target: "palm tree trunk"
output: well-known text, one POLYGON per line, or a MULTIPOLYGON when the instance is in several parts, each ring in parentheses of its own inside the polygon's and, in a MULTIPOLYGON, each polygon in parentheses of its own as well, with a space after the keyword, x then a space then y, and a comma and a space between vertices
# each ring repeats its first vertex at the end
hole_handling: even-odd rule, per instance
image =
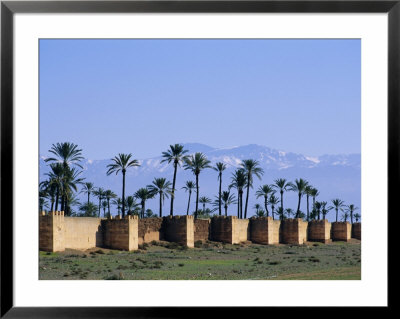
POLYGON ((160 192, 160 196, 159 203, 160 206, 159 211, 159 216, 162 217, 162 192, 160 192))
POLYGON ((267 196, 263 196, 265 197, 265 203, 264 203, 266 211, 267 217, 269 217, 268 204, 268 200, 267 196))
POLYGON ((125 171, 122 171, 123 179, 122 196, 122 218, 126 217, 125 216, 125 171))
POLYGON ((175 187, 176 180, 177 168, 177 163, 174 163, 174 170, 173 183, 171 197, 171 198, 170 215, 173 216, 173 208, 175 187))
POLYGON ((351 224, 353 224, 353 212, 354 211, 350 210, 350 214, 351 224))
POLYGON ((281 199, 281 203, 282 213, 284 211, 283 206, 283 190, 280 191, 281 199))
POLYGON ((187 215, 189 215, 190 204, 191 194, 191 190, 189 190, 189 196, 187 208, 187 215))
POLYGON ((98 216, 100 219, 101 207, 101 199, 103 198, 99 197, 99 209, 98 216))
POLYGON ((205 203, 203 203, 203 213, 205 213, 205 203))
POLYGON ((272 217, 274 221, 274 207, 273 205, 271 209, 272 213, 272 217))
POLYGON ((227 216, 227 212, 228 206, 226 205, 224 206, 225 212, 225 216, 227 216))
POLYGON ((59 196, 59 186, 57 185, 56 197, 55 206, 55 210, 56 212, 58 208, 59 196))
POLYGON ((309 221, 309 196, 307 193, 307 221, 309 221))
POLYGON ((220 178, 219 189, 219 216, 221 216, 222 212, 222 205, 221 198, 222 182, 222 173, 221 171, 219 178, 220 176, 219 180, 220 178))
POLYGON ((110 217, 111 216, 110 211, 110 200, 111 199, 107 198, 108 210, 108 217, 110 217))
POLYGON ((295 218, 299 218, 300 206, 301 199, 301 195, 299 192, 298 199, 299 197, 298 201, 298 205, 297 209, 296 216, 295 218))
POLYGON ((87 205, 89 208, 89 204, 90 192, 88 192, 88 198, 87 205))
POLYGON ((237 209, 237 218, 240 218, 240 192, 238 189, 238 194, 237 209))
POLYGON ((195 219, 197 219, 198 208, 199 196, 199 177, 197 173, 196 176, 196 206, 195 215, 195 219))
POLYGON ((51 204, 51 211, 53 211, 54 207, 54 199, 52 199, 51 204))
POLYGON ((145 208, 145 201, 142 201, 141 203, 142 205, 142 207, 141 216, 142 214, 141 218, 144 218, 145 208))
POLYGON ((338 220, 338 208, 336 208, 336 223, 338 220))
POLYGON ((241 192, 240 195, 240 218, 243 219, 243 192, 241 192))
MULTIPOLYGON (((248 204, 249 192, 250 184, 248 184, 247 187, 246 201, 245 204, 245 212, 244 217, 246 220, 247 216, 247 210, 248 204)), ((249 180, 251 179, 248 176, 249 180)))

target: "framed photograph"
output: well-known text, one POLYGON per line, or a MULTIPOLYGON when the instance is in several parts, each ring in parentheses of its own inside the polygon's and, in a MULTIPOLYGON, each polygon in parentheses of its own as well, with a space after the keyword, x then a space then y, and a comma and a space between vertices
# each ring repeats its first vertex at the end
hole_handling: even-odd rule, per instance
POLYGON ((1 316, 12 317, 145 317, 186 317, 193 308, 204 314, 211 308, 222 315, 228 306, 244 312, 249 307, 289 307, 301 311, 311 307, 389 307, 389 227, 389 211, 394 209, 395 186, 399 178, 398 165, 400 6, 399 1, 1 1, 1 316))

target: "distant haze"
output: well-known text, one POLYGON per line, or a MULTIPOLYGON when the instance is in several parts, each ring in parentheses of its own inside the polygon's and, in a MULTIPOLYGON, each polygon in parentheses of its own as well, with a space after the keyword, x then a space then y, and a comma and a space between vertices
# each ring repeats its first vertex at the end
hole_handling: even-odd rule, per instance
MULTIPOLYGON (((328 155, 310 158, 300 154, 275 150, 265 146, 252 144, 228 149, 216 149, 209 146, 197 143, 185 144, 190 153, 202 151, 213 164, 218 161, 226 162, 227 168, 223 174, 223 190, 227 190, 230 183, 232 173, 240 164, 243 159, 251 158, 258 160, 265 172, 261 181, 256 178, 254 182, 254 187, 250 193, 248 215, 252 216, 255 211, 253 207, 257 202, 263 206, 263 198, 255 199, 255 192, 260 185, 273 183, 276 178, 285 178, 292 182, 297 178, 304 178, 321 192, 317 200, 330 202, 334 198, 340 198, 347 204, 354 204, 359 208, 361 203, 360 193, 361 181, 361 154, 339 155, 328 155)), ((171 164, 161 163, 161 153, 159 157, 140 159, 141 166, 127 170, 126 185, 127 195, 132 195, 138 189, 150 184, 155 177, 164 177, 171 181, 173 176, 173 168, 171 164)), ((87 181, 93 182, 95 186, 112 190, 121 197, 122 179, 121 175, 114 175, 106 176, 106 167, 110 162, 109 158, 102 160, 85 160, 83 174, 87 181)), ((177 175, 175 213, 181 215, 186 213, 187 195, 182 188, 187 180, 194 180, 193 174, 180 168, 177 175)), ((206 196, 214 200, 218 192, 218 186, 217 173, 211 169, 207 169, 200 173, 200 196, 206 196)), ((297 206, 297 194, 293 192, 287 192, 284 196, 284 206, 295 210, 297 206)), ((157 199, 148 200, 146 207, 151 209, 158 214, 159 208, 157 199)), ((45 178, 44 174, 49 170, 42 157, 40 161, 40 170, 41 180, 45 178)), ((165 200, 163 215, 169 214, 169 200, 165 200)), ((229 215, 236 215, 236 206, 232 205, 228 211, 229 215)), ((301 210, 306 213, 306 196, 302 200, 301 210)), ((190 213, 194 211, 195 207, 194 197, 192 196, 190 213)), ((335 215, 333 210, 327 216, 329 220, 333 220, 335 215)), ((80 195, 81 202, 86 202, 86 196, 80 195)), ((116 215, 116 207, 112 207, 112 213, 116 215)), ((233 188, 232 193, 237 194, 233 188)), ((98 203, 94 197, 93 202, 98 203)), ((207 207, 212 208, 209 204, 207 207)))

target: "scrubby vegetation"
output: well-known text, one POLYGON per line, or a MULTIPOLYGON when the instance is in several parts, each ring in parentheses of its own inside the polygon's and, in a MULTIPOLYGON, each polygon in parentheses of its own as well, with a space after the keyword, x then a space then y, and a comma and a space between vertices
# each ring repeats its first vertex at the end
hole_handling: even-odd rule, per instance
POLYGON ((156 242, 141 245, 139 250, 131 252, 103 249, 93 249, 86 251, 67 250, 61 253, 52 253, 40 252, 39 261, 39 279, 68 280, 112 280, 165 279, 169 280, 178 279, 226 279, 230 280, 241 279, 315 279, 319 280, 338 279, 361 279, 361 252, 360 241, 354 240, 349 243, 337 242, 321 245, 310 244, 304 245, 281 245, 273 246, 250 244, 231 245, 218 242, 203 241, 197 241, 193 250, 175 243, 163 242, 156 242))

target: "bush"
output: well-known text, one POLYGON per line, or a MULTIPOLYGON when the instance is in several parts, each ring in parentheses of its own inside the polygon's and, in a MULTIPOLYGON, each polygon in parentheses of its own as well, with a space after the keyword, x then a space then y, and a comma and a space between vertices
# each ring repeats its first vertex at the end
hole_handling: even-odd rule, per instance
POLYGON ((203 247, 202 246, 202 241, 200 240, 198 240, 194 242, 194 247, 199 248, 203 247))
POLYGON ((121 272, 117 275, 118 274, 114 274, 110 276, 103 278, 106 280, 124 280, 124 277, 122 273, 121 272))

